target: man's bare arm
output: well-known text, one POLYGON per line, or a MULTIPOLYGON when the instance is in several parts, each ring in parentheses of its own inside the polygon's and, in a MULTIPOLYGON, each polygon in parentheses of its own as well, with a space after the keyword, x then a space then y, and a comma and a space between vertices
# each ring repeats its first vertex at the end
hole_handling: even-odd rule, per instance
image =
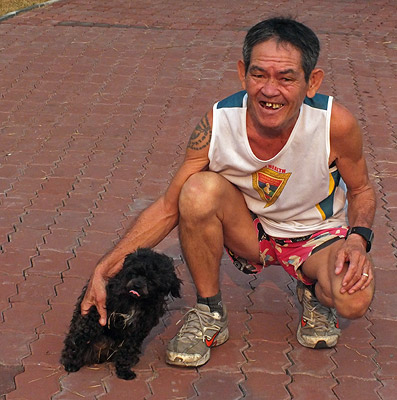
POLYGON ((191 135, 187 148, 185 158, 181 166, 172 180, 164 195, 160 196, 155 202, 142 212, 136 221, 128 230, 116 246, 99 261, 91 277, 86 294, 81 305, 81 311, 84 316, 92 306, 96 306, 100 316, 100 325, 106 325, 106 283, 108 279, 116 274, 122 267, 125 256, 140 247, 154 247, 166 237, 178 223, 179 216, 178 203, 180 192, 184 184, 190 176, 207 168, 208 164, 208 153, 211 136, 212 111, 204 116, 191 135))
MULTIPOLYGON (((349 226, 361 226, 371 228, 374 220, 376 204, 375 192, 369 179, 367 168, 362 149, 362 135, 358 123, 348 110, 335 103, 331 123, 331 153, 334 157, 339 171, 347 187, 348 209, 349 226)), ((345 242, 338 254, 335 266, 335 273, 340 274, 346 262, 349 267, 343 279, 341 292, 353 293, 358 290, 362 290, 369 286, 373 279, 372 264, 366 252, 366 243, 360 235, 352 234, 345 242), (363 272, 369 275, 367 280, 363 272)))

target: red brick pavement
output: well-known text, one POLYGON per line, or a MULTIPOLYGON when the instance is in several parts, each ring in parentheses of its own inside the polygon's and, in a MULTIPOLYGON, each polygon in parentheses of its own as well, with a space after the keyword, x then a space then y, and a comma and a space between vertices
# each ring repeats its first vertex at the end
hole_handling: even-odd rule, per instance
POLYGON ((0 22, 0 307, 0 396, 7 400, 66 399, 213 399, 220 395, 225 399, 336 399, 395 400, 397 389, 397 302, 395 294, 397 198, 396 124, 397 120, 396 74, 397 44, 395 0, 321 2, 317 0, 244 1, 110 0, 103 2, 84 0, 62 0, 51 5, 20 14, 0 22), (290 13, 317 30, 323 47, 321 63, 327 74, 322 90, 335 96, 357 115, 365 135, 365 147, 370 173, 376 188, 378 204, 373 255, 376 264, 377 290, 373 305, 365 317, 356 321, 342 320, 343 335, 335 350, 314 351, 299 347, 295 335, 300 310, 294 294, 294 282, 275 266, 256 278, 239 275, 225 257, 222 263, 223 294, 230 310, 231 338, 223 347, 214 349, 209 363, 198 369, 178 369, 165 365, 164 352, 167 341, 175 334, 182 307, 193 305, 195 293, 179 249, 176 232, 172 234, 158 247, 175 258, 179 275, 184 279, 183 298, 170 304, 170 311, 146 341, 142 357, 135 369, 139 377, 130 383, 117 379, 110 365, 94 366, 69 375, 58 364, 59 355, 76 296, 93 269, 96 260, 113 245, 136 215, 164 190, 181 161, 188 136, 204 112, 217 100, 240 89, 235 70, 246 28, 269 15, 290 13))

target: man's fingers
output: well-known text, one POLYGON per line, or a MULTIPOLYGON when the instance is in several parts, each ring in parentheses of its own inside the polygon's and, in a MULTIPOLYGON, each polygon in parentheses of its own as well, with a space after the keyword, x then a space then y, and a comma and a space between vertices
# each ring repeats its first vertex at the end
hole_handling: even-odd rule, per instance
POLYGON ((361 273, 358 271, 361 271, 361 268, 358 268, 356 261, 356 257, 352 256, 347 264, 347 270, 345 276, 343 277, 342 284, 341 293, 343 293, 347 292, 352 289, 352 288, 361 278, 361 273))
POLYGON ((99 314, 99 321, 100 325, 105 326, 107 321, 106 300, 106 291, 104 281, 100 281, 91 279, 89 283, 84 297, 81 303, 80 311, 83 316, 88 314, 91 308, 94 307, 96 308, 99 314))
POLYGON ((347 263, 347 271, 344 277, 343 276, 341 292, 344 293, 350 289, 357 280, 353 280, 355 275, 355 271, 353 266, 349 263, 347 263))
POLYGON ((364 289, 369 285, 373 278, 373 275, 370 267, 365 258, 358 256, 357 257, 353 255, 347 271, 345 276, 342 282, 342 286, 341 293, 347 293, 352 294, 359 290, 364 289))
POLYGON ((374 278, 373 272, 372 271, 370 267, 366 273, 368 274, 368 278, 366 280, 364 284, 361 288, 361 290, 364 290, 366 288, 370 285, 374 278))
POLYGON ((81 313, 83 316, 88 314, 89 311, 91 307, 87 308, 83 308, 83 306, 81 306, 81 313))
POLYGON ((348 292, 350 294, 352 294, 356 292, 361 290, 365 290, 371 283, 373 279, 373 274, 369 271, 368 273, 364 272, 362 276, 357 282, 348 292))
POLYGON ((367 266, 364 266, 362 274, 362 284, 359 290, 363 290, 370 286, 370 285, 374 278, 374 275, 372 269, 370 265, 365 265, 367 266))
POLYGON ((364 287, 365 287, 368 277, 365 275, 361 275, 361 276, 352 287, 348 290, 349 294, 352 294, 360 290, 364 287))
POLYGON ((102 304, 99 303, 95 305, 96 304, 89 302, 85 302, 87 303, 82 302, 80 309, 81 309, 81 313, 83 316, 88 314, 90 310, 93 306, 95 306, 98 312, 100 317, 99 320, 100 325, 105 326, 106 324, 107 318, 107 314, 106 307, 102 304))
MULTIPOLYGON (((87 315, 92 306, 96 305, 91 301, 87 299, 84 297, 82 302, 80 306, 81 314, 83 315, 87 315)), ((87 297, 87 294, 86 295, 87 297)))
POLYGON ((97 310, 100 316, 99 322, 101 326, 105 326, 107 321, 107 312, 105 307, 101 305, 98 304, 97 306, 97 310))
POLYGON ((337 253, 335 263, 335 274, 337 275, 341 273, 348 260, 347 261, 347 256, 344 250, 342 250, 337 253))
MULTIPOLYGON (((98 264, 95 270, 88 283, 84 297, 81 303, 80 309, 81 315, 87 315, 92 307, 95 307, 99 315, 99 321, 100 325, 105 326, 107 322, 106 299, 107 295, 106 290, 107 279, 112 275, 105 274, 101 271, 105 270, 109 272, 110 267, 103 269, 104 261, 103 263, 98 264)), ((111 265, 111 269, 116 273, 122 268, 123 262, 125 260, 120 260, 111 265)))

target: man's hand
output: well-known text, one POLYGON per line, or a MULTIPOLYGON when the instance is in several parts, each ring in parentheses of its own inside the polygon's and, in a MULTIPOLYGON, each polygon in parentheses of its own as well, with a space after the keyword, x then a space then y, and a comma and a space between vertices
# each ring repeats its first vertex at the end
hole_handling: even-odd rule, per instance
POLYGON ((106 281, 101 275, 94 273, 89 281, 86 293, 81 304, 81 315, 87 315, 91 307, 95 306, 100 316, 99 322, 101 326, 105 326, 107 321, 106 302, 106 281))
POLYGON ((122 268, 123 261, 116 262, 111 269, 106 262, 102 261, 96 268, 88 284, 86 293, 81 304, 81 314, 86 316, 92 306, 95 306, 100 316, 99 322, 101 326, 105 326, 107 322, 106 299, 106 285, 109 278, 122 268), (104 273, 100 271, 108 271, 108 275, 104 273), (109 274, 110 271, 114 271, 110 275, 109 274))
POLYGON ((369 256, 366 252, 366 245, 363 239, 358 235, 350 235, 338 252, 336 257, 335 268, 335 274, 337 275, 341 274, 345 266, 348 268, 343 278, 340 292, 352 294, 359 290, 363 290, 368 287, 374 278, 372 269, 372 265, 369 256))

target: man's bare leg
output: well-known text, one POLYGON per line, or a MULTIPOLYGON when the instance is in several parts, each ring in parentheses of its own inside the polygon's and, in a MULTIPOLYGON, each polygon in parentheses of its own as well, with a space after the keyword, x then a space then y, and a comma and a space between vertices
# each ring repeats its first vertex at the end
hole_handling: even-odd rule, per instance
POLYGON ((316 289, 316 296, 324 306, 336 308, 339 315, 349 319, 353 319, 358 318, 364 315, 371 303, 374 293, 374 281, 369 286, 363 290, 359 290, 352 294, 346 293, 341 293, 342 281, 348 267, 347 263, 341 274, 335 275, 335 267, 336 253, 343 244, 343 240, 340 240, 312 255, 308 259, 302 267, 302 271, 310 278, 317 280, 316 289))
POLYGON ((178 333, 167 345, 166 360, 168 364, 183 366, 199 366, 204 364, 209 360, 211 348, 225 342, 229 338, 227 311, 221 301, 219 278, 219 267, 223 251, 224 244, 238 254, 253 261, 259 261, 259 247, 256 231, 242 195, 237 189, 220 175, 210 172, 203 172, 192 176, 186 183, 182 190, 179 203, 180 219, 179 223, 180 239, 185 258, 196 286, 198 295, 198 303, 186 315, 184 323, 178 333))
POLYGON ((187 182, 182 190, 179 203, 180 219, 179 224, 180 240, 183 253, 197 289, 198 294, 203 297, 215 296, 219 291, 219 266, 225 245, 237 254, 252 261, 259 261, 259 246, 256 232, 249 212, 241 192, 220 175, 212 172, 204 172, 193 176, 187 182))

